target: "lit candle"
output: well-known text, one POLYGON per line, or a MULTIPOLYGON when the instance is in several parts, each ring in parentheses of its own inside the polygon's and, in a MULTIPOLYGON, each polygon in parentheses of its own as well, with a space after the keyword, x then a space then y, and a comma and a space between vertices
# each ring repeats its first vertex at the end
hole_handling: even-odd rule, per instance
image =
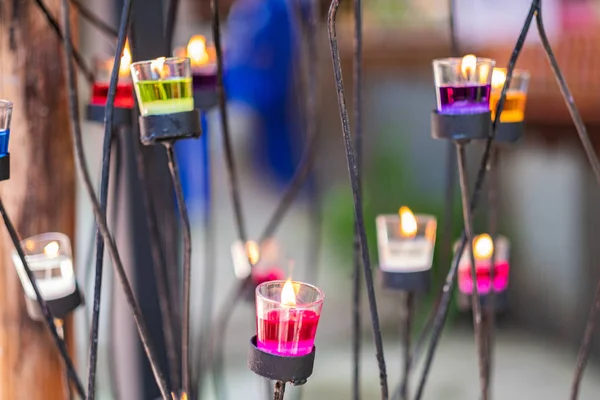
POLYGON ((0 157, 4 157, 8 154, 8 150, 10 134, 10 126, 12 114, 13 103, 7 100, 0 100, 0 157))
MULTIPOLYGON (((130 68, 132 59, 128 41, 126 42, 121 60, 115 100, 115 107, 122 108, 133 108, 134 104, 133 91, 133 86, 131 81, 130 68)), ((108 93, 110 77, 112 73, 112 69, 114 64, 114 58, 110 58, 97 60, 95 66, 95 81, 92 87, 92 95, 90 103, 94 105, 106 105, 108 93)))
POLYGON ((199 90, 207 88, 214 88, 216 85, 217 65, 214 56, 214 47, 208 47, 204 36, 200 35, 194 35, 189 41, 186 49, 187 57, 191 59, 192 78, 194 90, 199 90))
POLYGON ((189 58, 166 58, 162 57, 155 60, 138 62, 131 64, 131 72, 135 86, 136 93, 141 115, 143 116, 168 114, 192 111, 194 107, 194 102, 192 94, 192 84, 190 62, 189 58))
POLYGON ((273 239, 267 239, 260 245, 254 241, 250 240, 244 245, 239 241, 234 242, 231 247, 231 251, 235 274, 238 279, 244 279, 250 275, 255 286, 269 281, 280 280, 284 278, 283 270, 280 268, 281 260, 278 242, 273 239))
POLYGON ((380 270, 388 272, 397 273, 410 273, 428 271, 432 265, 437 223, 434 215, 413 214, 409 207, 403 206, 396 215, 379 215, 376 220, 380 270))
MULTIPOLYGON (((502 112, 500 116, 500 122, 506 123, 523 121, 527 95, 527 91, 530 78, 530 75, 526 70, 513 70, 513 75, 507 92, 505 101, 502 112)), ((506 80, 506 68, 494 68, 492 76, 492 89, 490 99, 490 110, 492 114, 492 120, 494 120, 497 106, 501 93, 503 87, 506 80)))
POLYGON ((257 338, 257 348, 265 352, 285 356, 301 356, 313 352, 315 338, 322 307, 324 295, 319 288, 305 283, 288 281, 273 281, 264 283, 258 286, 256 290, 257 338))
MULTIPOLYGON (((488 234, 482 234, 475 237, 473 241, 473 252, 476 265, 477 287, 479 293, 485 295, 489 293, 493 283, 494 292, 502 292, 506 290, 508 286, 509 270, 509 247, 508 240, 502 236, 498 236, 494 242, 488 234), (491 256, 495 252, 494 280, 491 282, 490 276, 491 256)), ((471 295, 473 291, 473 283, 471 273, 471 263, 467 246, 461 258, 458 268, 458 282, 460 292, 467 295, 471 295)), ((456 241, 455 248, 456 252, 460 243, 456 241)))
POLYGON ((483 58, 478 58, 473 55, 467 55, 462 58, 454 58, 438 59, 433 61, 437 100, 437 109, 439 114, 477 114, 489 111, 490 91, 492 71, 495 64, 494 60, 483 58))
MULTIPOLYGON (((73 267, 70 242, 68 237, 61 233, 46 233, 25 239, 21 242, 27 263, 35 277, 37 286, 43 299, 48 301, 53 314, 58 317, 54 311, 51 301, 62 299, 74 294, 78 290, 75 278, 73 267)), ((12 257, 26 296, 32 300, 36 300, 35 292, 30 282, 20 258, 15 250, 12 257)))

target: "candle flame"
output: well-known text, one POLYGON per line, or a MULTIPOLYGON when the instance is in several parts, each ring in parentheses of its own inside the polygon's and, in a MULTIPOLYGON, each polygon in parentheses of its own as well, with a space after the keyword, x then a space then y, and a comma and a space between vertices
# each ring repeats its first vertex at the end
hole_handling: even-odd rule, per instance
POLYGON ((402 236, 407 237, 413 237, 416 235, 418 227, 416 218, 409 207, 403 206, 399 209, 400 221, 400 232, 402 236))
POLYGON ((260 252, 259 245, 254 241, 248 241, 245 246, 246 254, 251 264, 253 265, 257 264, 260 258, 260 252))
POLYGON ((293 284, 291 278, 288 278, 284 285, 282 289, 281 296, 281 306, 296 307, 296 295, 293 284))
POLYGON ((207 51, 206 40, 204 36, 200 35, 194 35, 189 41, 187 47, 187 55, 190 59, 192 66, 200 66, 208 63, 210 58, 207 51))
POLYGON ((496 89, 500 89, 503 87, 506 80, 506 70, 502 68, 494 68, 493 72, 492 73, 492 87, 496 89))
POLYGON ((125 45, 121 59, 121 62, 119 70, 121 76, 127 76, 129 75, 130 67, 132 60, 128 39, 125 44, 125 45))
POLYGON ((468 54, 470 55, 466 55, 462 58, 461 65, 461 71, 464 77, 469 80, 473 77, 477 66, 477 57, 472 54, 468 54))
POLYGON ((44 254, 48 257, 52 258, 58 256, 59 250, 59 245, 56 241, 52 241, 44 247, 44 254))
POLYGON ((474 243, 474 256, 478 259, 485 259, 489 258, 492 254, 494 250, 494 245, 491 237, 487 234, 481 234, 475 238, 474 243))
POLYGON ((152 71, 153 72, 157 74, 161 79, 165 73, 164 69, 164 65, 166 60, 166 57, 161 57, 152 61, 150 67, 152 71))

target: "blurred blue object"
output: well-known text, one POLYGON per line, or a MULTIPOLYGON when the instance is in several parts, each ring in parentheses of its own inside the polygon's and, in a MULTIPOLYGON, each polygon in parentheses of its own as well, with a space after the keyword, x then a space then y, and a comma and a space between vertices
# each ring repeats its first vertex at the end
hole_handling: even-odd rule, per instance
POLYGON ((210 201, 210 169, 208 147, 209 149, 209 135, 206 115, 203 111, 201 115, 202 136, 194 140, 190 139, 175 142, 175 148, 177 160, 179 164, 183 190, 186 203, 191 218, 196 218, 203 215, 205 202, 210 201))
POLYGON ((268 168, 280 184, 286 183, 293 176, 298 160, 301 131, 298 124, 298 110, 296 106, 295 88, 297 81, 295 74, 300 73, 299 64, 299 35, 291 4, 286 0, 239 0, 232 6, 227 25, 228 30, 225 54, 225 82, 228 100, 240 102, 254 110, 259 121, 255 132, 250 132, 255 147, 251 149, 259 166, 268 168))

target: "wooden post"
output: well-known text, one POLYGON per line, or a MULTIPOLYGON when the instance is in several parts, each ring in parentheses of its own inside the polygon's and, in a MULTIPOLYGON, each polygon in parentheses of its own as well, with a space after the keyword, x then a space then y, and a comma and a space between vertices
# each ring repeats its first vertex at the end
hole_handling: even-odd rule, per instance
MULTIPOLYGON (((0 97, 12 100, 14 106, 9 150, 11 154, 11 180, 0 183, 0 194, 12 219, 22 238, 49 231, 60 231, 74 239, 75 194, 75 170, 70 136, 62 51, 60 42, 33 1, 0 1, 1 12, 0 29, 0 97)), ((23 290, 11 260, 13 248, 4 227, 0 225, 0 400, 27 399, 65 400, 67 390, 64 378, 64 368, 46 326, 29 318, 25 308, 23 290)), ((45 0, 53 14, 59 16, 60 0, 45 0)))

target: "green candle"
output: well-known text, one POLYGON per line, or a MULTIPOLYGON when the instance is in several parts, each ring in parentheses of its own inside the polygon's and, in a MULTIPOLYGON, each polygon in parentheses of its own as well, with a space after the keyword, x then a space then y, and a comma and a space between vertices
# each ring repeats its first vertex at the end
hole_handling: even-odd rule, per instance
POLYGON ((191 77, 179 77, 173 78, 154 80, 140 80, 135 83, 140 109, 141 115, 155 115, 175 113, 190 111, 194 109, 194 105, 192 87, 192 81, 191 77))

